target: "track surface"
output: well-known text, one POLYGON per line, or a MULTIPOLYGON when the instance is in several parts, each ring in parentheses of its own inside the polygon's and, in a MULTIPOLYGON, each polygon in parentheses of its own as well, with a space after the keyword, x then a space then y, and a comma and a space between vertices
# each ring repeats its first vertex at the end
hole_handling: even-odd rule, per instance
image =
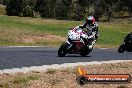
POLYGON ((83 62, 100 61, 118 60, 132 60, 132 53, 130 52, 126 52, 122 54, 119 54, 117 51, 117 49, 93 49, 93 51, 86 57, 82 57, 79 55, 73 54, 75 55, 68 55, 65 57, 59 57, 57 56, 57 52, 58 48, 54 48, 40 47, 1 47, 0 50, 0 70, 4 69, 19 68, 23 67, 38 66, 46 65, 57 64, 70 63, 83 62))

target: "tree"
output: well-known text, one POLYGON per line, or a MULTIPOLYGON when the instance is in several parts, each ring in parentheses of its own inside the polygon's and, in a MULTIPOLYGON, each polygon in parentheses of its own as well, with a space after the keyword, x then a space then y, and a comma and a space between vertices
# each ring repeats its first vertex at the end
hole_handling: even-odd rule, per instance
POLYGON ((71 10, 70 6, 72 1, 70 0, 61 0, 57 2, 56 1, 55 12, 55 17, 58 19, 68 19, 70 15, 71 10))
POLYGON ((52 18, 55 16, 55 12, 54 12, 56 4, 56 0, 37 0, 35 8, 35 11, 40 13, 41 17, 52 18))
POLYGON ((95 7, 95 14, 93 15, 97 16, 98 19, 101 15, 106 14, 107 14, 108 20, 110 23, 112 19, 112 14, 118 6, 118 2, 119 4, 120 0, 99 0, 96 6, 95 7), (100 6, 97 6, 98 5, 100 6))
POLYGON ((108 21, 111 22, 112 18, 112 14, 114 10, 117 5, 119 0, 104 0, 106 4, 107 8, 106 6, 106 12, 108 17, 108 21))
POLYGON ((7 5, 6 12, 7 10, 7 15, 16 16, 33 16, 33 13, 36 2, 36 0, 10 0, 8 4, 7 5))
POLYGON ((8 4, 10 0, 3 0, 3 3, 1 4, 7 5, 8 4))
POLYGON ((129 12, 128 10, 129 14, 130 18, 132 15, 132 0, 127 1, 129 2, 128 4, 128 8, 129 12))
POLYGON ((7 15, 20 16, 22 16, 24 4, 23 6, 23 0, 10 0, 8 4, 7 5, 6 12, 7 10, 7 15))
POLYGON ((99 21, 99 19, 105 12, 105 7, 106 9, 105 2, 102 0, 98 0, 94 2, 94 13, 93 14, 96 20, 99 21))
POLYGON ((3 0, 0 0, 0 4, 4 3, 3 2, 3 0))
POLYGON ((32 17, 33 15, 33 8, 32 10, 31 6, 27 5, 23 10, 23 16, 26 17, 32 17))

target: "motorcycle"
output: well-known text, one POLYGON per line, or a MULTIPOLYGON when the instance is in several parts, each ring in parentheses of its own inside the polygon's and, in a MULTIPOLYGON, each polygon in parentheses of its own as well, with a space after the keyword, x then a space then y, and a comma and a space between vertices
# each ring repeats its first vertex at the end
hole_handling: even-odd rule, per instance
POLYGON ((88 36, 87 35, 85 31, 84 31, 80 28, 74 28, 70 30, 69 29, 68 36, 68 40, 61 45, 58 51, 58 55, 59 57, 63 57, 67 54, 80 54, 82 56, 86 56, 87 55, 92 51, 94 43, 96 42, 94 41, 93 40, 92 47, 90 50, 87 46, 86 46, 81 36, 82 35, 88 36))
POLYGON ((121 53, 125 52, 123 51, 132 52, 132 32, 128 34, 125 38, 123 44, 122 43, 118 49, 118 52, 121 53))

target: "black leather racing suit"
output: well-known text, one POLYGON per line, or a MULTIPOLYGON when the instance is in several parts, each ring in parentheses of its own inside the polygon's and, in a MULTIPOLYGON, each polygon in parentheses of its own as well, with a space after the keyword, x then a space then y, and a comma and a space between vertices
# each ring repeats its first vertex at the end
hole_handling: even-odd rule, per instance
POLYGON ((92 45, 93 47, 93 41, 98 39, 99 34, 98 33, 98 26, 97 22, 96 22, 92 24, 87 24, 87 21, 86 23, 78 27, 82 28, 80 29, 86 28, 87 29, 87 33, 88 37, 84 37, 82 36, 83 41, 84 39, 85 45, 92 45))

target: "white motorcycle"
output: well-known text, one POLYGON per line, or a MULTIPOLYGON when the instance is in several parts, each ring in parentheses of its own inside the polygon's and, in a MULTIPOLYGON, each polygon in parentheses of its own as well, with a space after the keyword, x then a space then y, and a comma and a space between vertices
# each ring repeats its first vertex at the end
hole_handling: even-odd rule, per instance
POLYGON ((82 56, 86 56, 87 55, 92 51, 94 43, 96 42, 94 41, 91 49, 88 48, 85 44, 81 36, 82 36, 82 35, 87 37, 87 36, 86 32, 81 29, 82 28, 75 28, 77 27, 73 28, 72 30, 69 30, 68 35, 68 40, 60 46, 59 50, 58 51, 58 55, 59 57, 63 57, 67 54, 80 54, 82 56))

